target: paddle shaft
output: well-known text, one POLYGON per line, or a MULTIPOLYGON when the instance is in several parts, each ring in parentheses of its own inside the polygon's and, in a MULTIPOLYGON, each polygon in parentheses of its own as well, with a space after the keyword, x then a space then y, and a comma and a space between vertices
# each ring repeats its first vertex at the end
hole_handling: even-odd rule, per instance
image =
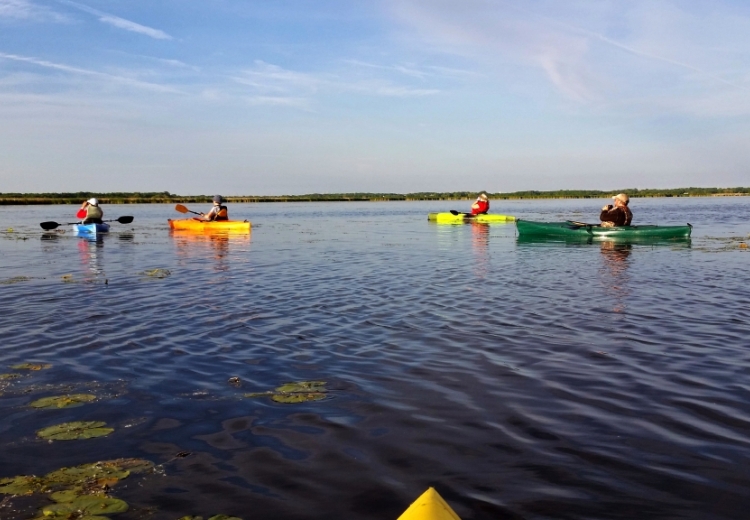
MULTIPOLYGON (((48 230, 56 229, 58 227, 62 225, 69 225, 80 224, 80 222, 77 222, 61 224, 56 222, 51 221, 49 222, 43 222, 39 224, 43 229, 48 230)), ((102 221, 103 223, 108 222, 116 222, 124 224, 132 223, 134 217, 130 216, 123 216, 113 220, 108 220, 102 221)))

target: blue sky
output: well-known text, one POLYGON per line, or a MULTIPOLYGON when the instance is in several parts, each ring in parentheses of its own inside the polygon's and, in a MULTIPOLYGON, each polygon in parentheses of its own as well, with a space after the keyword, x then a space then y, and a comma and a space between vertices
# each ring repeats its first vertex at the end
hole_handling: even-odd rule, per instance
POLYGON ((169 191, 174 193, 279 194, 362 191, 381 192, 550 189, 750 185, 750 3, 737 1, 651 0, 588 1, 412 0, 272 1, 0 0, 0 191, 169 191))

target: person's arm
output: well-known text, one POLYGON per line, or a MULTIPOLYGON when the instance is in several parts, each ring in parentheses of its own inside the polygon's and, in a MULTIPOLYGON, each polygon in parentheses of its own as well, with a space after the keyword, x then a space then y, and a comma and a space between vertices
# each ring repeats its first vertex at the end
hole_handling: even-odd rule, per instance
POLYGON ((616 209, 611 206, 613 205, 605 205, 602 209, 600 216, 600 221, 605 222, 612 222, 616 224, 617 217, 616 213, 616 209))

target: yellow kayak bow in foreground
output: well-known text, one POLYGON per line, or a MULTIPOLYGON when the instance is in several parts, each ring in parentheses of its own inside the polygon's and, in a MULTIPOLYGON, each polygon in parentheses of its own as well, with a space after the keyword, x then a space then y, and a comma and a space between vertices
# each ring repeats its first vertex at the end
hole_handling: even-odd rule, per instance
POLYGON ((427 491, 420 496, 397 520, 461 520, 448 504, 437 492, 434 488, 430 487, 427 491))

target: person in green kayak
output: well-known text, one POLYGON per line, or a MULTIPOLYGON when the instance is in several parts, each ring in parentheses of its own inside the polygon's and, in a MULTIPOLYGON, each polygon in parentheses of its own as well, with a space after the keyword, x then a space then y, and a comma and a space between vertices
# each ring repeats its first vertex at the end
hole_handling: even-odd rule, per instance
POLYGON ((633 216, 628 206, 629 202, 629 198, 627 194, 621 193, 613 197, 614 201, 614 205, 605 205, 602 209, 600 215, 601 227, 630 226, 633 216))
POLYGON ((82 218, 82 224, 102 224, 103 212, 99 205, 97 198, 91 198, 84 202, 76 215, 82 218))
POLYGON ((227 207, 223 205, 224 201, 223 197, 220 195, 215 195, 213 198, 213 206, 209 213, 205 214, 201 213, 202 218, 198 220, 211 221, 228 221, 228 211, 227 207))

